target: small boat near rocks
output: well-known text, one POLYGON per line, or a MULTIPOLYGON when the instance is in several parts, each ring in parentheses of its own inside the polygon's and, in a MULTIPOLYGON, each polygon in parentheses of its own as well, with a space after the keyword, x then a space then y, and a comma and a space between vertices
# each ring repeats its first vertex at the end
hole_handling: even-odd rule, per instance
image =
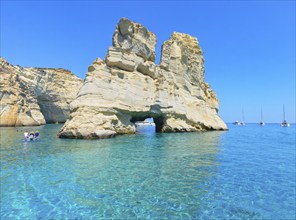
POLYGON ((135 124, 136 128, 151 127, 155 127, 155 123, 153 122, 153 118, 151 121, 151 118, 148 118, 143 121, 139 121, 135 122, 135 124))

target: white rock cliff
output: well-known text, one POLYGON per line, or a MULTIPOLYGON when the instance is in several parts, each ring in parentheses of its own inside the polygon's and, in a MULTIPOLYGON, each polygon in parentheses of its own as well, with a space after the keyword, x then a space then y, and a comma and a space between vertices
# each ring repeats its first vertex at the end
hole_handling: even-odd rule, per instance
POLYGON ((89 68, 85 81, 76 98, 71 104, 71 110, 70 117, 59 133, 59 137, 66 138, 107 138, 119 134, 135 133, 135 126, 133 122, 153 116, 158 132, 182 132, 212 130, 224 130, 228 128, 218 115, 218 101, 215 94, 210 88, 209 84, 204 82, 204 58, 196 38, 189 35, 175 32, 171 35, 170 39, 163 44, 160 66, 155 64, 155 54, 156 36, 140 24, 132 22, 124 18, 119 21, 113 36, 113 46, 109 48, 105 60, 97 58, 89 68))
POLYGON ((0 57, 0 75, 1 79, 0 84, 0 126, 24 126, 41 125, 47 123, 63 123, 69 118, 70 108, 70 103, 76 96, 79 89, 82 85, 83 81, 67 70, 63 69, 39 68, 23 68, 19 66, 14 66, 10 64, 4 59, 0 57))

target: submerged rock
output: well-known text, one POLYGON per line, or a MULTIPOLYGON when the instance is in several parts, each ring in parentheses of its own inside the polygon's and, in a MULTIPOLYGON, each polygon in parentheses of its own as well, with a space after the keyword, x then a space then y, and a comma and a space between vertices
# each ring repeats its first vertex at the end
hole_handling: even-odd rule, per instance
POLYGON ((159 66, 154 63, 156 39, 155 35, 140 24, 134 23, 124 18, 119 21, 113 36, 113 45, 108 50, 105 60, 97 58, 89 68, 84 84, 78 93, 76 98, 71 104, 70 118, 65 124, 59 133, 59 137, 68 138, 102 138, 111 137, 117 134, 135 133, 135 126, 133 122, 153 116, 158 132, 177 132, 215 130, 224 130, 228 128, 218 115, 218 100, 208 84, 204 82, 204 59, 196 38, 189 35, 175 32, 171 35, 170 39, 163 44, 161 62, 159 66))
POLYGON ((0 85, 0 98, 1 102, 0 107, 0 126, 22 126, 41 125, 46 123, 63 123, 69 118, 70 108, 70 102, 75 98, 78 91, 84 82, 68 70, 62 69, 40 68, 23 68, 19 66, 14 66, 10 64, 4 59, 0 57, 0 74, 1 78, 0 85))

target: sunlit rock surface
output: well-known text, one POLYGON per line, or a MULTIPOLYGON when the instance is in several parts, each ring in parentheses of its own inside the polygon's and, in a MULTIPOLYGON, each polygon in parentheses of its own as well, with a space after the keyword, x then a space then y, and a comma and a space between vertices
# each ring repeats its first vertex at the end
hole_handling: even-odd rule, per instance
POLYGON ((76 98, 72 103, 70 118, 65 124, 59 133, 59 137, 68 138, 105 138, 120 134, 135 133, 135 126, 133 122, 153 116, 158 132, 184 132, 227 129, 225 124, 218 115, 218 100, 208 84, 204 82, 204 58, 196 38, 189 35, 175 32, 171 35, 170 39, 163 44, 160 66, 155 64, 155 51, 156 39, 155 35, 140 24, 122 18, 116 27, 113 37, 113 45, 108 50, 105 60, 98 58, 89 66, 85 81, 76 98))
POLYGON ((39 125, 47 123, 63 123, 69 118, 70 106, 70 102, 75 98, 78 91, 82 85, 83 81, 67 70, 63 69, 39 68, 23 68, 19 66, 14 66, 10 64, 4 59, 0 57, 0 75, 1 79, 0 84, 0 126, 24 126, 39 125))

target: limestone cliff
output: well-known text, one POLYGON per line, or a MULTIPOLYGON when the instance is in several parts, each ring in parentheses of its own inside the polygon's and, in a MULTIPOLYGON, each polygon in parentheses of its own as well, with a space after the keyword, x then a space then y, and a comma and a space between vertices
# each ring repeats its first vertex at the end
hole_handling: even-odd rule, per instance
POLYGON ((0 58, 0 75, 1 79, 0 84, 0 126, 22 126, 39 125, 47 123, 64 122, 68 119, 70 110, 70 102, 75 98, 78 91, 82 85, 83 81, 67 70, 61 69, 37 68, 23 68, 19 66, 14 66, 10 64, 2 58, 0 58))
POLYGON ((173 33, 168 41, 163 44, 160 66, 155 64, 155 52, 156 38, 154 34, 141 25, 123 18, 119 21, 113 36, 113 46, 109 48, 105 60, 97 58, 89 68, 85 81, 76 98, 71 104, 71 115, 59 133, 59 137, 72 138, 102 138, 111 137, 117 134, 135 133, 135 126, 133 122, 153 116, 159 132, 178 132, 212 130, 223 130, 228 128, 218 115, 218 101, 215 94, 210 88, 209 84, 204 82, 204 59, 196 38, 183 33, 173 33))

